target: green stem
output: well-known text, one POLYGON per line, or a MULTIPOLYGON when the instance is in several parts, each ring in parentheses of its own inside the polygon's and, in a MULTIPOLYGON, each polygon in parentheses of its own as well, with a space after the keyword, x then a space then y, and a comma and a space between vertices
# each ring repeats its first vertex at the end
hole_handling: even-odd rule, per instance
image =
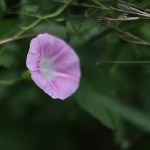
POLYGON ((28 30, 29 30, 35 26, 40 22, 41 22, 42 19, 40 18, 39 17, 36 21, 25 27, 22 27, 20 32, 19 32, 14 36, 19 36, 20 35, 28 30))
POLYGON ((11 85, 21 80, 21 78, 15 78, 17 79, 7 80, 0 80, 0 85, 11 85))
POLYGON ((37 19, 37 20, 25 27, 20 28, 23 29, 15 35, 18 36, 20 35, 28 30, 32 29, 34 27, 43 20, 55 17, 61 14, 73 0, 70 0, 66 3, 60 8, 55 12, 51 14, 46 15, 37 19))
POLYGON ((46 15, 42 18, 46 19, 55 17, 59 15, 67 8, 69 4, 73 2, 75 0, 70 0, 66 3, 59 9, 55 12, 51 14, 47 15, 46 15))
POLYGON ((0 80, 0 85, 11 85, 16 83, 22 80, 30 80, 31 79, 31 75, 29 71, 30 70, 26 70, 20 77, 14 79, 8 80, 0 80))
POLYGON ((114 64, 150 64, 150 61, 100 61, 102 62, 98 62, 101 63, 114 64))
MULTIPOLYGON (((44 20, 55 17, 61 14, 67 7, 70 3, 74 1, 75 0, 70 0, 66 3, 60 8, 55 12, 51 14, 43 16, 43 17, 38 16, 38 17, 39 18, 30 24, 24 27, 21 27, 21 31, 20 31, 17 33, 16 34, 14 37, 16 36, 20 36, 21 35, 25 32, 33 28, 34 27, 43 20, 44 20)), ((2 53, 5 49, 6 47, 5 46, 0 50, 0 54, 2 54, 2 53)))
MULTIPOLYGON (((96 0, 92 1, 97 5, 103 9, 107 9, 103 4, 96 0)), ((112 16, 112 13, 108 10, 106 10, 106 13, 111 16, 112 16)))
POLYGON ((29 70, 26 70, 22 75, 22 77, 21 78, 25 80, 30 80, 31 78, 31 74, 29 70))

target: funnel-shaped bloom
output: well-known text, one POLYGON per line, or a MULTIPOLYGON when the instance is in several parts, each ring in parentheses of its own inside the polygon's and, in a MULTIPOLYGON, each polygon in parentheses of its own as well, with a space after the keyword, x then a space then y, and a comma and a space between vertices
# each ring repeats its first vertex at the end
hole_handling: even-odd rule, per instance
POLYGON ((62 40, 58 38, 51 35, 44 33, 46 34, 41 34, 39 35, 31 41, 29 51, 27 55, 27 57, 26 64, 31 73, 31 76, 36 85, 39 87, 46 93, 54 99, 65 99, 70 96, 75 92, 78 87, 80 78, 80 66, 79 59, 77 55, 71 47, 62 40))

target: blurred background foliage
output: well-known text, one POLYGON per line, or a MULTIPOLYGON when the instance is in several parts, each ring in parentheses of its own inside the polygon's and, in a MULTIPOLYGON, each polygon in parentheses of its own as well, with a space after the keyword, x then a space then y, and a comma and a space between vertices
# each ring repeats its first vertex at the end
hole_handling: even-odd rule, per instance
POLYGON ((150 0, 128 0, 124 1, 120 0, 46 0, 0 0, 0 150, 46 150, 50 149, 55 150, 80 150, 87 149, 120 150, 150 150, 150 90, 150 0), (82 76, 80 86, 76 93, 65 101, 53 100, 35 85, 28 77, 26 73, 27 68, 25 63, 30 41, 34 37, 38 34, 46 32, 52 34, 63 39, 73 47, 80 57, 82 76))

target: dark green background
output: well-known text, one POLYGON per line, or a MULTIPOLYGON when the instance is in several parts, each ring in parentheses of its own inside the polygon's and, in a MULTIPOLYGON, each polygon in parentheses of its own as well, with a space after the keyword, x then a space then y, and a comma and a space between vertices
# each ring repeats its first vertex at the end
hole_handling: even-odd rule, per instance
POLYGON ((54 0, 56 1, 47 0, 43 1, 39 0, 0 0, 0 41, 16 36, 21 30, 23 35, 45 33, 52 34, 63 39, 72 46, 80 58, 82 75, 80 86, 76 93, 65 101, 57 100, 53 100, 34 84, 34 83, 25 73, 27 69, 25 63, 30 41, 34 36, 12 41, 0 45, 0 150, 69 150, 91 150, 95 149, 110 150, 150 150, 150 144, 150 82, 150 24, 149 17, 140 16, 137 14, 125 13, 109 10, 113 7, 129 12, 133 11, 127 6, 130 4, 137 9, 144 12, 146 9, 149 13, 150 5, 150 0, 139 1, 129 0, 125 4, 110 0, 105 1, 101 0, 94 1, 84 0, 77 0, 72 3, 59 14, 53 17, 41 20, 39 23, 32 27, 23 31, 27 27, 33 23, 38 18, 53 13, 62 8, 68 1, 54 0), (124 16, 129 17, 141 17, 137 20, 129 21, 114 21, 98 20, 95 18, 119 18, 124 16), (12 84, 12 80, 17 78, 21 80, 12 84))

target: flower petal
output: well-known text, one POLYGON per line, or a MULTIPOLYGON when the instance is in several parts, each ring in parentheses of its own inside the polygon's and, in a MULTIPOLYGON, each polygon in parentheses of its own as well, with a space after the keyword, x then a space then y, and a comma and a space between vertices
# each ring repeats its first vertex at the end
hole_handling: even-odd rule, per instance
POLYGON ((40 71, 35 71, 31 72, 31 74, 32 79, 36 84, 38 86, 43 90, 44 90, 48 82, 44 76, 42 75, 40 71))
POLYGON ((74 77, 79 78, 80 76, 80 68, 79 59, 75 53, 72 49, 71 47, 67 46, 63 48, 61 54, 57 55, 57 57, 54 61, 53 59, 52 65, 54 69, 56 72, 60 72, 74 77))
POLYGON ((73 78, 69 76, 63 77, 59 76, 57 77, 51 81, 51 84, 48 84, 44 91, 49 95, 50 95, 54 98, 52 99, 57 99, 55 98, 63 100, 66 99, 66 98, 71 96, 77 89, 79 85, 79 79, 73 78), (51 91, 53 91, 53 95, 50 94, 51 91))
POLYGON ((33 38, 30 44, 29 53, 31 53, 41 56, 41 46, 39 41, 38 38, 34 38, 34 40, 33 38))
POLYGON ((45 34, 41 34, 37 37, 40 44, 41 45, 42 57, 49 58, 55 57, 58 53, 60 53, 64 46, 65 48, 66 44, 64 41, 57 38, 53 36, 46 33, 45 34))
POLYGON ((32 40, 30 45, 29 52, 27 56, 26 64, 28 68, 31 72, 31 75, 33 80, 36 84, 39 87, 46 93, 54 99, 61 99, 63 100, 72 95, 77 89, 79 85, 80 77, 80 64, 79 59, 77 55, 71 47, 62 40, 58 38, 48 34, 41 34, 32 40))
POLYGON ((26 64, 29 70, 32 71, 39 70, 39 68, 40 56, 37 55, 33 53, 28 53, 27 57, 26 64))

